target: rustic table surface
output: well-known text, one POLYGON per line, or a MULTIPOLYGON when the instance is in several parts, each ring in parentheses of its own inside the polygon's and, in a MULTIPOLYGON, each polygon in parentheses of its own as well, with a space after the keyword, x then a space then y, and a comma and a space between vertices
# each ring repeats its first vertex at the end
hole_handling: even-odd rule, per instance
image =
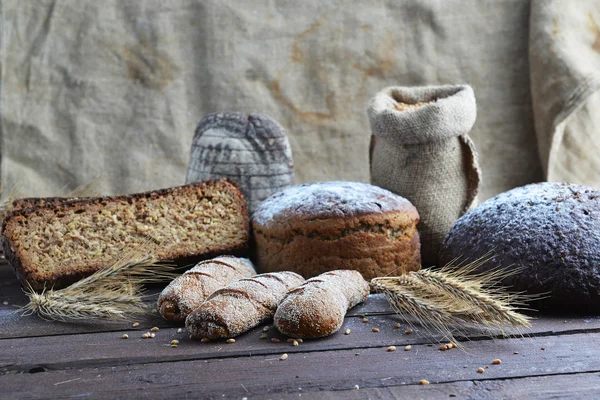
POLYGON ((537 316, 532 328, 523 336, 500 339, 477 337, 464 338, 461 349, 443 351, 417 328, 410 334, 405 333, 407 324, 397 328, 398 319, 381 296, 374 295, 348 315, 340 332, 326 339, 306 341, 295 347, 269 325, 268 339, 261 339, 263 325, 239 337, 232 345, 222 341, 205 343, 189 340, 184 329, 181 333, 154 314, 139 320, 140 327, 132 327, 133 321, 116 324, 83 323, 73 324, 45 321, 35 316, 21 316, 14 311, 27 301, 8 265, 0 264, 0 398, 127 398, 235 398, 294 398, 325 399, 342 397, 346 399, 381 398, 597 398, 600 387, 600 318, 576 316, 537 316), (154 339, 143 339, 142 335, 155 326, 159 328, 154 339), (174 338, 180 341, 174 349, 169 344, 174 338), (386 351, 390 345, 396 346, 396 352, 386 351), (502 364, 492 365, 493 359, 500 359, 502 364), (429 381, 430 385, 419 385, 422 379, 429 381), (288 359, 280 360, 284 352, 288 359))

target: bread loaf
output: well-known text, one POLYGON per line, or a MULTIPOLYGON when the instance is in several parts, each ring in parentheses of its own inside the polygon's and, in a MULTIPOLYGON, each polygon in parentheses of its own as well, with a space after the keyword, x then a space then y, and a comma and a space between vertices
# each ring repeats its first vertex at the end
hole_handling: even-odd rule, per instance
POLYGON ((250 260, 231 256, 222 256, 213 259, 200 262, 194 267, 172 281, 161 293, 158 298, 157 304, 160 314, 166 319, 178 324, 184 324, 187 316, 204 302, 210 295, 234 281, 255 276, 256 272, 250 260))
POLYGON ((327 271, 339 269, 353 269, 358 271, 367 279, 382 276, 397 275, 420 269, 419 234, 416 227, 419 220, 419 213, 409 201, 384 189, 366 183, 337 181, 307 184, 291 187, 271 196, 260 205, 252 216, 252 222, 257 249, 257 264, 260 269, 267 272, 278 271, 284 269, 296 272, 306 277, 312 277, 327 271))
POLYGON ((246 250, 249 237, 249 221, 245 201, 242 194, 233 182, 223 179, 131 195, 80 199, 64 202, 47 201, 37 206, 12 211, 3 221, 2 241, 5 254, 23 285, 29 284, 37 291, 52 287, 59 289, 91 274, 101 268, 113 264, 124 251, 150 242, 156 243, 151 252, 160 260, 188 262, 213 255, 238 253, 246 250))
POLYGON ((259 203, 270 195, 294 184, 294 178, 291 148, 284 130, 276 121, 266 115, 235 112, 208 114, 199 123, 194 135, 186 179, 187 183, 225 177, 237 183, 248 201, 248 208, 251 213, 255 210, 259 203))
POLYGON ((363 278, 359 272, 351 270, 338 270, 325 273, 310 279, 300 286, 288 292, 277 308, 274 318, 274 323, 281 333, 296 338, 318 338, 330 335, 338 331, 343 323, 347 310, 366 300, 369 293, 369 283, 363 278))
POLYGON ((495 270, 499 268, 519 268, 519 272, 504 279, 501 284, 513 290, 530 294, 545 293, 544 298, 532 304, 533 308, 579 312, 596 312, 600 311, 600 214, 600 192, 581 185, 547 182, 529 185, 511 190, 486 201, 460 218, 445 237, 440 254, 440 262, 444 264, 458 258, 464 262, 472 261, 485 257, 487 261, 475 273, 495 270))
POLYGON ((234 337, 243 333, 263 322, 273 317, 278 304, 286 293, 291 289, 303 283, 304 279, 299 275, 292 272, 280 272, 257 275, 251 278, 239 280, 216 292, 198 308, 189 315, 186 320, 186 326, 192 339, 200 339, 205 337, 210 339, 234 337))

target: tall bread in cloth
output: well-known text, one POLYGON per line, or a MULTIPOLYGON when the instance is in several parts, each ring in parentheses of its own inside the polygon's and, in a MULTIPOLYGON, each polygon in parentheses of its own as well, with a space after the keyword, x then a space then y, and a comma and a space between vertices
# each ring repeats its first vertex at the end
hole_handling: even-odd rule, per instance
POLYGON ((480 183, 480 173, 475 148, 468 135, 476 119, 476 104, 472 88, 467 85, 408 87, 388 87, 377 94, 370 102, 368 112, 372 133, 370 157, 372 183, 387 189, 410 200, 419 211, 421 218, 419 226, 423 266, 437 264, 437 256, 444 236, 456 220, 474 204, 480 183))
POLYGON ((351 269, 359 271, 366 279, 415 271, 420 268, 419 236, 416 226, 419 220, 419 213, 409 201, 384 189, 369 184, 356 182, 335 181, 306 184, 291 187, 271 196, 262 203, 253 214, 252 221, 257 253, 256 257, 259 268, 264 271, 292 270, 308 278, 329 271, 339 269, 351 269))
POLYGON ((224 177, 233 180, 239 185, 247 200, 250 213, 254 211, 260 202, 273 193, 294 184, 294 178, 291 148, 284 130, 276 121, 266 115, 235 112, 208 114, 199 122, 194 135, 186 179, 187 183, 224 177))
POLYGON ((183 324, 187 316, 204 302, 210 295, 234 281, 256 275, 253 265, 249 259, 230 256, 222 256, 203 261, 173 280, 160 294, 157 301, 157 306, 160 313, 164 318, 178 324, 183 324))
POLYGON ((272 318, 280 301, 289 290, 303 283, 305 279, 293 272, 280 272, 263 274, 234 282, 216 292, 186 318, 186 327, 192 339, 198 339, 207 338, 211 339, 233 337, 237 336, 265 321, 272 318))

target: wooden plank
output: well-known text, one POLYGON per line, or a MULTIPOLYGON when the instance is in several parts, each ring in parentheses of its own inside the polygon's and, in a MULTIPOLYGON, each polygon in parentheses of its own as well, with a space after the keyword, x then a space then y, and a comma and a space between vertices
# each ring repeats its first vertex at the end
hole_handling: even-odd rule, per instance
MULTIPOLYGON (((394 315, 369 316, 369 323, 364 323, 361 318, 354 317, 346 318, 343 328, 337 334, 317 340, 306 340, 300 346, 294 347, 272 326, 267 336, 279 338, 280 343, 274 343, 269 340, 260 340, 263 333, 263 325, 237 338, 235 344, 227 344, 223 341, 203 343, 189 339, 185 331, 177 334, 177 328, 161 328, 153 339, 142 339, 141 335, 154 325, 144 324, 134 330, 130 325, 127 330, 96 333, 9 339, 1 340, 3 350, 0 354, 0 373, 25 372, 40 367, 49 370, 98 366, 205 359, 273 354, 323 351, 359 348, 385 347, 393 345, 403 348, 407 345, 438 343, 436 338, 428 335, 416 327, 410 335, 405 334, 406 323, 399 329, 394 326, 400 320, 394 315), (174 339, 179 340, 179 345, 175 350, 167 345, 174 339), (128 340, 121 339, 123 333, 130 335, 128 340), (343 334, 346 329, 352 330, 350 335, 343 334), (379 333, 371 332, 374 327, 378 327, 379 333), (22 350, 36 348, 35 352, 22 350)), ((600 331, 600 322, 592 325, 580 319, 571 324, 564 324, 562 320, 547 318, 534 321, 533 329, 527 334, 531 337, 571 333, 600 331)), ((464 345, 468 349, 473 346, 477 340, 485 340, 489 338, 472 336, 464 345)))
MULTIPOLYGON (((593 399, 598 397, 598 388, 600 384, 600 373, 583 373, 579 374, 555 375, 546 376, 495 380, 463 381, 426 385, 410 385, 376 388, 363 388, 340 391, 303 392, 300 399, 308 399, 327 400, 343 398, 347 400, 369 399, 373 400, 384 399, 414 399, 418 398, 431 399, 448 399, 454 397, 460 399, 513 399, 520 400, 524 398, 531 399, 593 399)), ((289 397, 298 398, 297 394, 289 397)))
POLYGON ((0 377, 0 387, 15 398, 44 397, 132 398, 143 396, 178 398, 183 397, 201 397, 205 398, 269 396, 278 397, 283 394, 297 395, 308 392, 340 390, 350 390, 357 385, 364 388, 416 385, 420 379, 426 379, 433 384, 463 381, 474 381, 567 374, 600 372, 600 333, 472 342, 467 351, 455 350, 443 352, 425 345, 416 345, 409 351, 388 352, 385 347, 376 348, 294 353, 282 362, 277 354, 203 360, 138 364, 126 366, 105 367, 52 371, 33 374, 7 374, 0 377), (501 365, 490 365, 495 357, 503 360, 501 365), (477 372, 477 367, 488 367, 483 374, 477 372))

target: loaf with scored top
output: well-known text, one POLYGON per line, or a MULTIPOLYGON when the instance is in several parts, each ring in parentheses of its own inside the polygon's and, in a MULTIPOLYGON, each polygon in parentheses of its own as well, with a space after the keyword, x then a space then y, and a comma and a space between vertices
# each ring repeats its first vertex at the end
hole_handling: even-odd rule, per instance
POLYGON ((347 311, 358 304, 366 300, 369 293, 369 283, 363 278, 359 272, 352 270, 337 270, 324 273, 308 280, 303 284, 287 293, 279 305, 274 316, 274 325, 284 334, 296 338, 318 338, 330 335, 338 331, 342 325, 347 311))
POLYGON ((173 280, 160 294, 157 301, 158 310, 164 318, 177 324, 184 324, 188 315, 197 308, 216 291, 235 281, 256 275, 253 265, 249 259, 230 256, 222 256, 200 262, 194 267, 173 280))
POLYGON ((280 272, 276 273, 267 273, 234 282, 216 292, 186 318, 186 327, 192 339, 198 339, 207 338, 211 339, 235 337, 247 331, 263 322, 272 318, 280 301, 289 290, 302 284, 305 279, 293 272, 280 272))

